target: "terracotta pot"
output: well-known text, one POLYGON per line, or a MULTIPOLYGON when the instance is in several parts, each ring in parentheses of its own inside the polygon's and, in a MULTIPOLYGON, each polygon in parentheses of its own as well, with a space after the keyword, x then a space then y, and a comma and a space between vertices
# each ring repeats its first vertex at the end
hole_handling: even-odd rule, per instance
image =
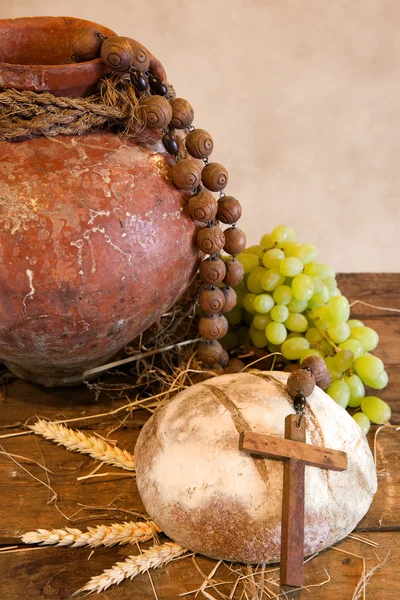
MULTIPOLYGON (((194 242, 196 229, 186 210, 187 197, 174 187, 171 181, 171 158, 163 152, 144 148, 109 131, 102 130, 77 137, 61 136, 51 140, 43 137, 12 143, 0 142, 0 357, 14 374, 47 386, 81 383, 83 370, 105 363, 120 349, 148 327, 177 300, 190 283, 198 267, 200 256, 194 242)), ((51 92, 70 96, 83 95, 94 90, 106 70, 100 59, 78 64, 60 65, 61 60, 69 56, 72 36, 77 28, 93 24, 79 19, 46 17, 0 21, 0 86, 51 92)), ((151 69, 160 74, 164 73, 159 62, 153 59, 151 69)), ((107 36, 113 32, 96 25, 107 36)))

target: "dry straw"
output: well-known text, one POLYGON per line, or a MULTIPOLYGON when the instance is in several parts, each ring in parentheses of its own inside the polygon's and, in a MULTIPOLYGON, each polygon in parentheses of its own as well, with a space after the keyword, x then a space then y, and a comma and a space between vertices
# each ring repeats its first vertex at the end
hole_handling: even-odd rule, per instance
POLYGON ((160 532, 159 527, 152 521, 135 522, 116 523, 107 525, 99 525, 94 527, 90 527, 84 532, 78 529, 68 527, 64 529, 40 529, 25 533, 21 538, 25 544, 39 544, 43 546, 47 545, 68 546, 75 548, 86 546, 93 548, 97 548, 101 546, 110 547, 116 545, 132 544, 145 542, 152 538, 154 534, 160 532))
POLYGON ((171 542, 167 542, 159 546, 154 546, 140 554, 135 556, 130 556, 123 562, 119 562, 111 568, 104 571, 101 575, 93 577, 85 586, 73 594, 74 595, 85 591, 89 593, 97 592, 98 593, 107 589, 112 585, 117 585, 127 578, 132 579, 138 575, 152 569, 163 566, 185 553, 186 549, 175 543, 171 542))
POLYGON ((92 435, 88 435, 81 431, 71 429, 63 425, 42 420, 38 420, 35 424, 29 427, 35 433, 41 435, 47 439, 55 442, 59 445, 65 446, 68 450, 90 455, 94 459, 101 461, 109 465, 115 466, 126 470, 133 471, 135 467, 134 456, 127 451, 114 446, 102 439, 92 435))

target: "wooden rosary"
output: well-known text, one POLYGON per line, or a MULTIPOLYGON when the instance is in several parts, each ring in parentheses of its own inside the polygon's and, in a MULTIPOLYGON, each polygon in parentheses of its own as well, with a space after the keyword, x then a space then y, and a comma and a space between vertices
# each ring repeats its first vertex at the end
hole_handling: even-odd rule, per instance
POLYGON ((212 137, 206 130, 193 128, 194 110, 187 100, 171 96, 167 84, 149 71, 150 59, 145 49, 132 39, 126 37, 114 36, 107 38, 93 27, 77 30, 72 43, 73 59, 78 62, 90 60, 100 57, 113 71, 129 73, 131 83, 139 99, 141 116, 146 127, 161 133, 164 149, 175 158, 176 162, 172 170, 172 181, 177 188, 193 194, 188 201, 188 210, 193 221, 204 224, 197 234, 197 245, 204 254, 209 255, 201 264, 199 273, 202 284, 199 301, 203 314, 198 322, 199 334, 205 340, 199 344, 198 354, 201 361, 219 371, 227 367, 227 371, 234 371, 238 359, 231 360, 219 341, 227 333, 228 323, 224 315, 236 305, 236 294, 232 287, 240 283, 244 275, 243 265, 234 257, 246 247, 246 235, 236 225, 242 213, 240 202, 232 196, 224 195, 228 180, 228 173, 224 166, 216 162, 208 162, 214 146, 212 137), (176 129, 186 133, 183 148, 182 139, 176 136, 176 129), (233 257, 225 261, 220 256, 222 250, 233 257), (230 226, 223 231, 217 221, 230 226), (211 192, 219 193, 218 202, 211 192))

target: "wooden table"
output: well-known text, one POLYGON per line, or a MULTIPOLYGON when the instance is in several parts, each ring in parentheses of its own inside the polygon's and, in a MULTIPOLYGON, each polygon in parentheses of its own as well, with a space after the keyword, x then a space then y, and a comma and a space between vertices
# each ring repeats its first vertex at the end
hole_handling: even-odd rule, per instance
MULTIPOLYGON (((63 527, 70 525, 63 515, 75 517, 74 526, 81 528, 97 522, 111 522, 101 517, 113 500, 131 510, 143 510, 134 480, 123 475, 121 471, 107 467, 112 474, 107 477, 77 483, 77 477, 90 472, 94 465, 93 460, 69 452, 33 435, 0 440, 2 450, 37 460, 52 470, 51 485, 58 494, 57 508, 49 501, 52 493, 2 453, 0 458, 0 598, 10 600, 64 600, 93 576, 130 554, 137 554, 136 548, 126 546, 92 551, 88 549, 48 548, 34 549, 22 546, 23 552, 1 551, 5 547, 18 544, 21 533, 37 528, 63 527), (80 503, 95 508, 77 513, 80 503)), ((364 557, 367 570, 391 553, 386 565, 375 573, 367 590, 366 597, 372 600, 398 600, 400 593, 399 575, 400 559, 400 430, 386 428, 379 433, 377 449, 377 465, 379 473, 379 488, 369 512, 356 528, 359 535, 378 544, 376 548, 356 539, 347 539, 324 551, 306 565, 305 585, 319 584, 330 577, 330 581, 323 586, 288 594, 288 598, 319 600, 350 600, 362 571, 364 557)), ((56 419, 107 412, 120 405, 122 400, 114 400, 106 393, 96 399, 94 392, 84 387, 67 389, 43 389, 24 381, 13 381, 0 396, 0 435, 20 430, 19 425, 35 415, 56 419)), ((390 377, 389 387, 381 394, 392 406, 392 423, 400 423, 400 398, 398 392, 400 384, 400 314, 382 311, 356 304, 351 314, 377 330, 381 338, 377 353, 384 361, 390 377)), ((357 299, 380 306, 400 308, 400 274, 348 274, 340 276, 340 289, 351 301, 357 299)), ((159 600, 170 600, 199 586, 204 581, 189 558, 152 572, 152 578, 159 600)), ((103 593, 102 597, 114 600, 129 598, 147 600, 154 597, 149 576, 143 575, 132 581, 126 582, 103 593)), ((146 413, 137 411, 112 437, 118 439, 119 445, 133 452, 139 429, 147 417, 146 413)), ((105 432, 119 423, 112 416, 93 421, 83 421, 83 428, 105 432)), ((45 473, 35 465, 20 458, 22 465, 45 482, 45 473)), ((197 562, 207 574, 216 562, 200 557, 197 562)), ((368 435, 371 443, 375 429, 368 435)))

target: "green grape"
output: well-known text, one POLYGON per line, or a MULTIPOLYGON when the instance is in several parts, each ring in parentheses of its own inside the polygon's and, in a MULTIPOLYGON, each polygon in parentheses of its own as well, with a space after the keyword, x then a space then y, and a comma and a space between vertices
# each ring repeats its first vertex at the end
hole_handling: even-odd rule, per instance
POLYGON ((272 308, 273 308, 274 304, 274 300, 270 294, 263 293, 258 295, 253 300, 253 305, 254 311, 257 311, 259 313, 269 313, 272 308))
POLYGON ((299 313, 289 313, 289 315, 285 321, 285 327, 291 331, 301 333, 306 331, 308 327, 308 322, 305 316, 299 313))
POLYGON ((366 377, 363 382, 368 386, 374 389, 378 389, 380 390, 386 387, 388 383, 388 375, 386 371, 384 370, 378 376, 374 378, 370 377, 366 377))
POLYGON ((304 269, 305 274, 311 277, 318 277, 324 279, 330 275, 331 275, 331 271, 324 263, 309 262, 304 269))
POLYGON ((324 329, 325 329, 329 326, 330 322, 330 316, 329 311, 327 306, 318 306, 312 310, 311 316, 313 321, 315 321, 318 325, 324 329))
POLYGON ((241 345, 248 345, 250 342, 249 328, 243 326, 238 328, 237 333, 236 331, 238 338, 240 346, 241 345))
POLYGON ((353 415, 353 418, 359 426, 365 435, 367 435, 369 431, 370 427, 370 423, 371 424, 369 419, 365 414, 361 412, 358 412, 353 415))
POLYGON ((279 225, 272 230, 271 236, 272 240, 276 243, 281 243, 289 241, 296 241, 296 235, 294 231, 291 227, 283 225, 279 225))
POLYGON ((282 249, 287 257, 291 257, 295 255, 296 250, 300 244, 296 244, 298 243, 294 241, 288 241, 278 244, 278 247, 282 249))
POLYGON ((364 325, 365 324, 361 321, 356 319, 351 319, 347 321, 347 323, 351 329, 354 327, 363 327, 364 325))
POLYGON ((339 288, 335 288, 334 290, 330 291, 330 298, 337 297, 337 296, 341 296, 341 293, 339 288))
POLYGON ((379 398, 374 396, 367 396, 362 400, 361 407, 362 412, 373 422, 377 424, 381 424, 385 423, 389 421, 391 416, 391 410, 388 404, 379 398))
POLYGON ((316 247, 312 244, 300 244, 295 248, 293 248, 293 253, 290 255, 300 259, 304 265, 314 261, 317 256, 318 251, 316 247))
POLYGON ((379 336, 372 328, 363 326, 356 326, 351 329, 351 333, 350 337, 357 340, 360 344, 365 352, 369 352, 375 349, 379 341, 379 336))
MULTIPOLYGON (((257 297, 256 294, 252 293, 247 293, 243 298, 243 307, 247 312, 251 314, 255 314, 257 312, 253 305, 254 301, 257 297)), ((257 311, 260 312, 262 311, 257 311)))
POLYGON ((273 298, 276 304, 281 304, 285 305, 289 304, 292 299, 293 296, 292 291, 290 287, 286 285, 279 285, 275 290, 273 294, 273 298))
POLYGON ((351 331, 346 322, 342 321, 338 321, 330 324, 327 328, 327 332, 331 340, 335 343, 339 343, 343 342, 348 339, 351 331))
POLYGON ((327 287, 328 291, 332 291, 337 288, 337 283, 335 277, 328 277, 323 280, 326 287, 327 287))
POLYGON ((282 323, 278 323, 273 321, 266 326, 265 332, 267 340, 271 343, 275 345, 279 345, 283 343, 286 339, 287 335, 287 331, 285 327, 282 323))
POLYGON ((255 310, 251 313, 247 312, 249 311, 244 310, 243 315, 243 320, 249 327, 252 323, 254 314, 255 314, 255 310))
POLYGON ((335 380, 337 381, 333 381, 327 389, 327 394, 338 404, 344 409, 348 406, 350 398, 350 391, 349 387, 346 382, 339 380, 335 380))
POLYGON ((384 365, 381 359, 377 357, 370 354, 364 354, 355 360, 354 365, 356 371, 363 381, 376 379, 384 370, 384 365))
POLYGON ((324 354, 318 349, 314 348, 310 348, 301 352, 300 359, 300 363, 302 363, 307 357, 312 356, 318 356, 322 358, 324 358, 324 354))
POLYGON ((314 293, 309 302, 309 306, 310 308, 314 308, 318 306, 326 304, 330 298, 330 294, 327 287, 323 284, 322 287, 321 291, 317 293, 314 293))
POLYGON ((261 284, 264 290, 271 291, 275 290, 278 286, 284 284, 285 278, 280 272, 278 268, 271 268, 265 273, 261 279, 261 284))
POLYGON ((323 288, 324 284, 321 278, 313 276, 311 276, 314 286, 314 294, 317 294, 321 292, 323 288))
POLYGON ((280 272, 287 277, 293 277, 300 274, 303 270, 303 265, 302 261, 298 258, 294 257, 289 257, 282 260, 279 265, 280 272))
POLYGON ((305 335, 306 338, 309 342, 311 346, 315 346, 319 344, 323 337, 320 332, 316 327, 312 327, 307 330, 307 331, 305 335))
POLYGON ((246 281, 247 275, 245 275, 241 282, 234 286, 234 290, 237 292, 242 292, 247 293, 246 281))
POLYGON ((224 349, 228 351, 231 349, 239 346, 239 339, 236 333, 236 332, 229 330, 226 334, 221 340, 221 343, 224 349))
POLYGON ((349 350, 344 349, 339 351, 334 357, 334 365, 337 370, 343 373, 343 372, 348 370, 352 367, 354 360, 354 354, 349 350))
POLYGON ((294 338, 300 338, 304 337, 301 333, 297 332, 292 332, 288 333, 287 339, 294 338))
POLYGON ((258 256, 259 260, 262 260, 263 256, 265 251, 263 247, 259 245, 253 245, 243 250, 243 253, 248 253, 253 254, 258 256))
POLYGON ((257 255, 249 253, 246 253, 242 252, 236 256, 236 259, 240 261, 242 264, 244 268, 244 272, 245 274, 249 274, 253 269, 259 266, 259 259, 257 255))
POLYGON ((308 301, 306 300, 299 300, 295 298, 292 298, 292 299, 287 306, 290 312, 300 313, 306 310, 306 309, 308 305, 308 301))
POLYGON ((356 375, 351 375, 349 376, 345 376, 344 379, 345 382, 348 386, 350 390, 350 397, 349 401, 348 406, 352 408, 359 407, 363 398, 365 397, 365 391, 363 383, 361 379, 356 375))
POLYGON ((266 251, 262 259, 263 264, 266 268, 270 268, 279 267, 280 262, 285 258, 285 253, 281 249, 277 248, 273 248, 266 251))
MULTIPOLYGON (((359 356, 363 355, 364 351, 360 344, 357 340, 351 339, 349 339, 345 341, 341 343, 340 342, 338 347, 342 350, 350 350, 353 354, 356 360, 359 356)), ((347 324, 349 323, 348 321, 347 324)))
POLYGON ((286 359, 291 360, 299 360, 301 355, 302 351, 309 349, 309 344, 307 340, 303 337, 290 337, 283 342, 281 349, 282 354, 286 359))
POLYGON ((288 308, 284 305, 276 304, 272 309, 270 313, 270 315, 273 321, 280 323, 282 323, 287 320, 289 316, 289 312, 288 308))
POLYGON ((262 236, 260 243, 261 247, 265 250, 267 250, 274 247, 275 243, 273 239, 272 238, 271 234, 266 234, 262 236))
POLYGON ((240 307, 236 305, 225 315, 227 320, 230 325, 236 325, 240 323, 242 319, 242 312, 240 307))
POLYGON ((260 283, 263 276, 267 271, 264 267, 259 266, 254 268, 248 276, 246 283, 247 289, 252 293, 257 294, 261 294, 264 290, 260 283))
POLYGON ((333 380, 336 380, 341 378, 342 376, 342 372, 338 371, 334 363, 334 357, 330 356, 326 356, 325 358, 325 362, 328 369, 331 375, 333 380))
POLYGON ((257 313, 254 317, 253 320, 253 324, 256 329, 264 331, 266 327, 272 320, 269 314, 261 314, 257 313))
POLYGON ((350 308, 348 300, 344 296, 340 295, 334 297, 330 299, 327 305, 331 319, 331 320, 336 321, 342 321, 346 322, 348 320, 350 313, 350 308))
POLYGON ((255 328, 250 330, 250 337, 253 345, 258 348, 264 348, 267 344, 267 339, 264 331, 261 331, 255 328))
POLYGON ((295 298, 299 300, 308 301, 312 296, 314 292, 314 286, 313 282, 311 278, 304 274, 300 274, 295 276, 292 282, 292 291, 295 298))

